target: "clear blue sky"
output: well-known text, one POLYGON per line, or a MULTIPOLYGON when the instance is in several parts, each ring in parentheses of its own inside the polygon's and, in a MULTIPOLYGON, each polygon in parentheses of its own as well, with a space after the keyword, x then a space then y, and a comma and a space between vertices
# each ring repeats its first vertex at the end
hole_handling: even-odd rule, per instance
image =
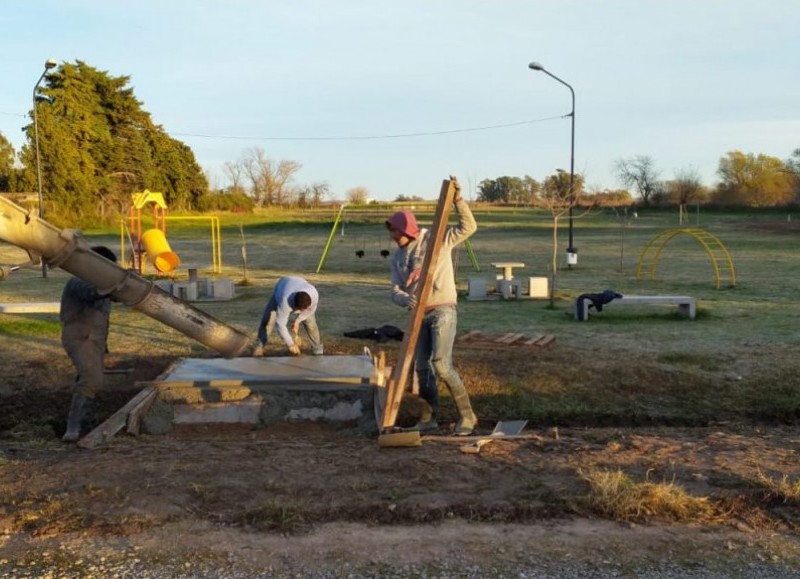
POLYGON ((569 170, 571 97, 567 88, 541 72, 528 70, 528 62, 536 61, 573 86, 576 94, 575 171, 585 175, 588 186, 618 188, 613 166, 616 159, 650 155, 666 180, 685 168, 696 170, 705 184, 714 184, 719 158, 732 149, 787 158, 800 144, 800 4, 795 0, 605 0, 250 0, 139 0, 135 2, 100 0, 3 1, 0 13, 0 46, 3 56, 0 98, 0 130, 19 150, 31 105, 32 89, 49 57, 61 62, 83 61, 114 76, 129 75, 136 95, 156 123, 191 147, 216 186, 224 185, 223 163, 240 159, 249 148, 259 147, 273 160, 292 159, 304 165, 295 178, 298 185, 327 181, 338 199, 351 187, 366 186, 374 198, 391 199, 400 194, 436 197, 442 179, 452 172, 472 191, 482 178, 531 175, 539 181, 559 168, 569 170))

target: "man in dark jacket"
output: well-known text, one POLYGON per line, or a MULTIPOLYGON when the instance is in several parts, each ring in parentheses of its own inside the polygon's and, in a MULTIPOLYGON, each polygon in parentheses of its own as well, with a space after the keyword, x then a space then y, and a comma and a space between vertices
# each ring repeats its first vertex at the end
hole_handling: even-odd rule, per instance
MULTIPOLYGON (((61 342, 77 371, 77 376, 69 412, 66 431, 61 440, 67 442, 75 442, 80 438, 82 421, 93 411, 95 395, 103 387, 103 375, 111 306, 111 298, 107 295, 101 295, 95 286, 78 278, 74 277, 67 282, 62 293, 60 311, 60 319, 62 326, 61 342)), ((92 251, 116 263, 116 255, 105 246, 94 246, 92 251)))

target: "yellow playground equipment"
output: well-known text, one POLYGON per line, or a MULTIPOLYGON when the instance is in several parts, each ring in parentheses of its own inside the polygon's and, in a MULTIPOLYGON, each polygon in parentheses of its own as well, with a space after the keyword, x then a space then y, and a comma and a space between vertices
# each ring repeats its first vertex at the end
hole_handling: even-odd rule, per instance
POLYGON ((661 254, 667 243, 677 236, 683 234, 687 235, 696 240, 709 256, 716 280, 716 288, 720 289, 723 282, 727 282, 727 287, 735 287, 736 279, 734 264, 728 251, 718 238, 705 230, 697 228, 667 229, 650 240, 641 252, 637 266, 636 275, 637 279, 655 279, 658 262, 661 254))
MULTIPOLYGON (((131 248, 131 258, 132 266, 141 274, 144 270, 144 255, 150 260, 158 273, 170 273, 180 265, 181 261, 177 254, 172 251, 166 238, 166 212, 167 206, 162 193, 158 192, 152 192, 146 189, 144 192, 132 194, 132 203, 129 213, 129 231, 135 238, 130 238, 131 248), (142 208, 151 203, 153 207, 153 228, 142 232, 142 208)), ((125 256, 124 241, 124 235, 121 230, 121 254, 125 256)))

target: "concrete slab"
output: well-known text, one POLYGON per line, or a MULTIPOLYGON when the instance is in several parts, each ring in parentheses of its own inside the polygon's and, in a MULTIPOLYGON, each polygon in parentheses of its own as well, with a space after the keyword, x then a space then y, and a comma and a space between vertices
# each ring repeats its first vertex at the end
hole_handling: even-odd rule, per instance
POLYGON ((375 369, 369 355, 356 356, 316 356, 216 359, 182 359, 156 380, 147 384, 157 388, 157 399, 142 420, 143 430, 152 434, 167 433, 174 424, 223 423, 266 424, 282 422, 326 422, 342 428, 353 428, 362 432, 374 432, 378 428, 373 406, 376 394, 375 369))
POLYGON ((298 356, 293 357, 189 359, 183 359, 156 381, 167 384, 177 382, 188 384, 219 386, 231 386, 280 382, 327 381, 361 383, 369 382, 374 372, 374 367, 368 356, 298 356))

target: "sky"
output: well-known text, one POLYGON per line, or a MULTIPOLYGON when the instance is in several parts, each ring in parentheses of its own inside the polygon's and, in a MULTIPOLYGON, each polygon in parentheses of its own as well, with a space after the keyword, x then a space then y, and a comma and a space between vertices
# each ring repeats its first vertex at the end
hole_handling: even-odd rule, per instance
POLYGON ((640 155, 651 156, 663 180, 693 170, 707 186, 716 183, 720 157, 733 150, 788 159, 800 143, 800 4, 797 0, 199 0, 0 0, 0 79, 0 131, 19 151, 30 119, 33 88, 48 58, 60 63, 82 61, 113 76, 129 76, 133 91, 155 123, 191 147, 214 188, 227 185, 223 164, 240 160, 257 148, 273 161, 292 160, 302 165, 294 184, 328 183, 333 198, 344 199, 348 188, 366 187, 374 199, 392 200, 399 195, 436 199, 443 179, 455 174, 473 199, 481 180, 528 175, 540 181, 560 168, 568 172, 573 149, 570 89, 550 76, 527 68, 533 60, 574 89, 575 97, 574 169, 590 188, 620 188, 614 163, 640 155))

